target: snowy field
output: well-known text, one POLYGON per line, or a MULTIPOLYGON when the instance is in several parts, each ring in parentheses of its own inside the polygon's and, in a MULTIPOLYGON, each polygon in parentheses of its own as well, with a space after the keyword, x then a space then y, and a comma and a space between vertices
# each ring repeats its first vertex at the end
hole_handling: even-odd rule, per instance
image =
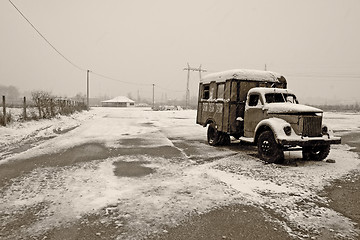
MULTIPOLYGON (((206 144, 206 129, 195 124, 196 110, 155 112, 144 108, 117 109, 113 108, 95 108, 90 111, 50 120, 44 120, 21 123, 14 123, 5 128, 0 127, 0 167, 11 162, 20 161, 45 154, 56 155, 67 149, 90 143, 101 144, 110 149, 121 149, 121 154, 102 159, 78 163, 64 167, 40 167, 12 180, 8 186, 0 191, 0 210, 1 222, 0 227, 11 221, 11 213, 21 211, 43 204, 47 205, 38 214, 38 218, 26 227, 19 230, 20 236, 34 236, 43 234, 47 230, 82 219, 84 215, 104 211, 109 217, 101 219, 104 223, 115 223, 115 228, 126 228, 126 234, 119 234, 118 239, 139 239, 151 234, 163 232, 165 228, 175 226, 193 214, 201 214, 223 206, 234 204, 244 204, 273 210, 278 217, 268 216, 269 220, 279 223, 294 238, 313 238, 329 234, 340 239, 351 239, 357 237, 356 226, 351 220, 328 207, 329 199, 317 194, 333 180, 347 176, 353 169, 359 169, 359 156, 346 145, 334 145, 328 158, 335 160, 335 163, 302 161, 297 165, 285 165, 267 164, 240 148, 211 147, 206 144), (154 170, 149 174, 139 177, 124 177, 114 174, 118 162, 141 162, 141 166, 154 170), (173 153, 155 152, 150 149, 172 149, 173 153), (15 150, 22 147, 25 143, 28 147, 22 151, 15 150), (131 149, 142 149, 131 154, 131 149)), ((348 113, 327 113, 323 114, 329 126, 340 136, 349 132, 360 131, 360 115, 348 113)), ((286 157, 295 158, 302 157, 297 152, 286 157)))

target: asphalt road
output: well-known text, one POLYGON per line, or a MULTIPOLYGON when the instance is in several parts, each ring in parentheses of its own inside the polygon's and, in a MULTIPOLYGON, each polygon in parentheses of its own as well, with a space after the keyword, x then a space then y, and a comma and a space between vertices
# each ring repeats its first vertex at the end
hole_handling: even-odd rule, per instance
MULTIPOLYGON (((100 209, 79 214, 79 216, 70 211, 68 220, 65 213, 61 214, 47 211, 57 205, 55 209, 68 209, 65 202, 55 201, 68 193, 71 182, 64 188, 64 173, 69 170, 74 171, 81 169, 96 170, 100 167, 96 164, 105 162, 109 159, 116 159, 111 162, 113 175, 117 178, 134 179, 140 183, 142 178, 163 171, 160 177, 172 180, 172 174, 180 179, 192 173, 185 171, 185 167, 195 168, 214 163, 222 159, 231 157, 235 155, 244 158, 256 159, 257 154, 254 146, 244 144, 234 143, 230 146, 215 148, 207 146, 204 136, 197 136, 191 139, 174 136, 170 128, 163 127, 162 131, 151 136, 147 134, 131 138, 123 138, 117 141, 117 145, 110 146, 102 142, 89 142, 54 153, 42 154, 28 158, 11 161, 0 166, 0 196, 5 202, 13 196, 15 200, 13 209, 10 200, 4 208, 0 208, 0 239, 185 239, 330 239, 346 239, 350 238, 331 229, 305 230, 299 226, 294 226, 290 223, 284 226, 288 220, 275 209, 266 206, 245 204, 241 201, 230 201, 226 204, 216 204, 217 199, 212 200, 211 206, 216 206, 203 212, 193 211, 191 204, 177 211, 173 209, 166 217, 170 221, 148 217, 146 212, 138 217, 135 213, 147 208, 140 202, 133 206, 125 200, 115 202, 100 209), (154 138, 160 138, 173 143, 152 145, 154 138), (34 201, 38 193, 42 193, 44 188, 48 190, 41 200, 34 201), (122 212, 123 207, 128 207, 135 212, 122 212), (182 218, 172 218, 171 214, 180 215, 185 212, 182 218), (20 207, 16 207, 17 200, 26 202, 20 207), (175 175, 177 169, 185 172, 179 176, 175 175), (159 170, 151 164, 162 166, 164 170, 159 170), (165 166, 160 160, 169 159, 165 166), (131 156, 132 161, 123 160, 131 156), (27 186, 31 187, 30 193, 26 190, 27 186), (167 170, 172 166, 174 172, 167 170), (132 221, 139 221, 138 226, 132 221), (152 159, 160 159, 152 163, 152 159), (35 181, 38 186, 30 183, 35 181), (37 179, 42 176, 42 180, 37 179), (75 219, 70 216, 75 215, 75 219)), ((359 173, 355 170, 343 179, 337 179, 317 195, 330 199, 329 207, 345 216, 356 224, 360 223, 360 189, 359 173)), ((204 189, 199 186, 193 189, 177 191, 178 195, 172 195, 172 198, 186 199, 185 204, 195 202, 201 206, 195 197, 206 195, 206 188, 210 191, 211 183, 203 181, 198 184, 208 184, 204 189)), ((360 151, 360 133, 353 133, 343 137, 343 142, 358 148, 352 151, 360 151)), ((161 187, 149 192, 151 199, 161 196, 161 187)), ((153 120, 146 123, 142 122, 139 126, 152 128, 157 120, 153 120)), ((302 160, 294 158, 289 164, 303 164, 302 160)), ((28 145, 24 148, 19 144, 18 153, 29 149, 28 145)), ((209 204, 208 199, 215 195, 204 199, 204 205, 209 204)), ((175 118, 172 120, 180 122, 187 119, 175 118)), ((80 204, 89 204, 85 198, 80 204)), ((85 187, 90 181, 79 185, 85 187)), ((353 231, 359 231, 359 224, 353 231)), ((356 232, 350 237, 356 239, 356 232)), ((79 129, 71 129, 67 134, 79 129)), ((122 116, 115 116, 121 120, 122 116)))

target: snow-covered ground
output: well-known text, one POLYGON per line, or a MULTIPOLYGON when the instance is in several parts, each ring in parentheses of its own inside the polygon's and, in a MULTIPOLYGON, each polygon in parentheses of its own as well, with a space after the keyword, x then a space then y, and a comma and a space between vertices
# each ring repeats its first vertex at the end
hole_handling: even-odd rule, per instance
POLYGON ((360 131, 360 113, 348 112, 325 112, 324 115, 324 120, 336 133, 336 134, 340 136, 347 133, 355 131, 360 131))
MULTIPOLYGON (((127 228, 128 235, 119 235, 119 239, 140 238, 150 233, 161 232, 164 226, 174 226, 192 214, 200 214, 218 207, 234 204, 245 204, 273 210, 281 217, 268 219, 278 222, 293 236, 303 238, 316 236, 327 230, 339 237, 352 238, 356 236, 355 225, 351 220, 328 207, 328 199, 317 194, 333 180, 345 176, 355 169, 359 169, 359 156, 346 145, 333 146, 329 158, 334 159, 335 163, 309 161, 298 166, 286 165, 265 164, 258 159, 239 150, 210 147, 205 143, 207 129, 195 124, 196 112, 191 110, 179 111, 153 112, 148 109, 131 108, 127 109, 103 108, 95 108, 90 111, 56 119, 13 124, 5 128, 0 128, 0 147, 9 150, 0 152, 0 166, 11 161, 17 161, 44 154, 56 154, 62 150, 88 143, 100 143, 109 148, 144 148, 144 154, 126 154, 64 167, 49 167, 37 168, 23 176, 17 178, 8 188, 1 192, 0 212, 20 211, 45 202, 47 206, 39 215, 43 216, 20 234, 32 234, 79 219, 86 214, 95 213, 99 211, 116 212, 118 219, 126 219, 126 223, 117 220, 118 226, 127 228), (119 177, 114 174, 115 163, 120 161, 129 162, 142 161, 144 166, 154 169, 154 173, 141 177, 119 177), (157 156, 146 154, 148 149, 167 146, 176 149, 181 153, 172 157, 157 156), (41 142, 21 153, 10 152, 14 147, 30 139, 41 142), (123 145, 122 142, 134 140, 134 145, 123 145), (67 133, 65 129, 74 129, 67 133)), ((360 129, 360 114, 325 113, 324 116, 329 125, 339 134, 360 129)), ((114 221, 113 217, 102 221, 114 221)), ((10 219, 1 219, 6 222, 10 219)))

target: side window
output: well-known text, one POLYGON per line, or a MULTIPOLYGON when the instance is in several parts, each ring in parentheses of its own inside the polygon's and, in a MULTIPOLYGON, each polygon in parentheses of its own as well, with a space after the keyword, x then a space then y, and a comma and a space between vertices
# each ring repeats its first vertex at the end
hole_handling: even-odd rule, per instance
POLYGON ((212 83, 210 84, 209 97, 211 99, 215 99, 216 95, 216 83, 212 83))
POLYGON ((217 92, 217 99, 224 99, 224 96, 225 84, 223 83, 219 84, 218 83, 217 92))
POLYGON ((209 95, 210 87, 208 83, 207 85, 203 85, 203 94, 202 99, 209 99, 209 95))
POLYGON ((259 95, 250 95, 249 100, 249 106, 257 106, 259 103, 259 95))

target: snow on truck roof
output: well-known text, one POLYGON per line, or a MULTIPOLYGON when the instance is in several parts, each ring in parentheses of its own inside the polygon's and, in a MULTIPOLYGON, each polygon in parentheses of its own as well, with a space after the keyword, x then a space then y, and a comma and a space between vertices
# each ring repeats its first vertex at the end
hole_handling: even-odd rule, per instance
POLYGON ((250 89, 248 93, 250 94, 255 92, 256 93, 260 93, 264 95, 268 93, 278 93, 293 94, 294 96, 294 92, 292 90, 288 89, 274 88, 269 88, 258 87, 250 89))
POLYGON ((280 82, 279 78, 284 78, 283 76, 279 74, 274 72, 257 70, 239 69, 235 69, 231 70, 225 71, 209 74, 202 78, 200 82, 203 83, 209 83, 214 81, 217 82, 223 82, 229 79, 247 80, 252 81, 257 81, 276 82, 280 82))

